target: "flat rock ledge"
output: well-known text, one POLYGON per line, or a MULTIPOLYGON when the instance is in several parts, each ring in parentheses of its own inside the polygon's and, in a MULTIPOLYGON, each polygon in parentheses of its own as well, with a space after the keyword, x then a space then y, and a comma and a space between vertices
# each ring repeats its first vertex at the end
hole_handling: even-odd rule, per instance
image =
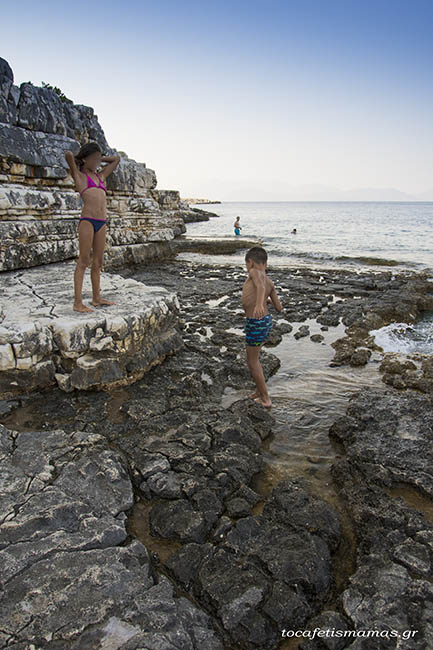
MULTIPOLYGON (((94 312, 82 313, 72 311, 74 262, 61 262, 26 270, 6 272, 1 275, 2 292, 0 298, 0 395, 5 397, 55 385, 66 391, 77 389, 99 389, 134 382, 152 367, 180 348, 183 342, 178 330, 179 303, 176 294, 157 286, 150 287, 133 279, 106 273, 101 273, 101 292, 105 298, 115 301, 115 305, 94 308, 94 312)), ((90 274, 86 271, 83 290, 83 302, 91 307, 90 274)))
POLYGON ((175 253, 189 252, 207 254, 231 254, 240 250, 247 249, 261 244, 261 240, 237 236, 227 237, 214 237, 198 236, 190 237, 181 235, 169 242, 170 249, 175 253))

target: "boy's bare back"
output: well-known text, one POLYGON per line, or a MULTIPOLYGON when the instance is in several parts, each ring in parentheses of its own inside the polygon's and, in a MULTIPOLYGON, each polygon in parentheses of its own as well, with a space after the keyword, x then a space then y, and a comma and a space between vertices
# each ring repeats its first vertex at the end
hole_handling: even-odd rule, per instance
POLYGON ((262 317, 269 313, 267 305, 269 296, 272 301, 272 295, 275 291, 274 284, 269 278, 264 270, 253 268, 248 272, 248 277, 243 286, 242 293, 242 305, 245 311, 246 317, 255 317, 254 314, 257 304, 257 285, 264 286, 263 311, 262 317))

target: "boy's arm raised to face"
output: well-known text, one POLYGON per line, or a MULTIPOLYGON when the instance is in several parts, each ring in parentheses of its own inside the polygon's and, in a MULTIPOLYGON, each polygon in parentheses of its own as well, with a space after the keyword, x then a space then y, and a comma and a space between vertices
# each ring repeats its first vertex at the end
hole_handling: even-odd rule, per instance
POLYGON ((253 318, 261 318, 265 315, 264 302, 266 286, 264 273, 260 273, 254 268, 249 271, 249 274, 253 282, 256 289, 256 303, 253 314, 253 318))

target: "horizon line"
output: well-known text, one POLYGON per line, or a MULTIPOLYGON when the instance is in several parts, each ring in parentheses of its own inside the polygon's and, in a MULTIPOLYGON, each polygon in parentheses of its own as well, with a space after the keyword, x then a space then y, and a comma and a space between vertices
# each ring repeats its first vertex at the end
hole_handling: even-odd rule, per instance
MULTIPOLYGON (((310 199, 312 200, 227 200, 205 201, 195 204, 198 205, 217 205, 223 203, 402 203, 406 204, 419 203, 429 203, 433 204, 433 200, 429 201, 414 200, 410 201, 386 200, 316 200, 310 199)), ((188 199, 180 199, 184 201, 188 199)))

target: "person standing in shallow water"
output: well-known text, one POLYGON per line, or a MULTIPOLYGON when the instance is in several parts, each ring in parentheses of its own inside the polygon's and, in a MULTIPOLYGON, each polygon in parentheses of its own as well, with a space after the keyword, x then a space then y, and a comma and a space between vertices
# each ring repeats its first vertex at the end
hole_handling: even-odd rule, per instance
POLYGON ((83 304, 82 299, 82 288, 85 271, 90 261, 90 252, 93 248, 93 258, 91 270, 92 296, 92 305, 96 306, 117 304, 101 297, 100 290, 100 274, 103 264, 103 260, 106 237, 106 189, 104 183, 109 175, 116 169, 120 161, 120 156, 103 156, 99 145, 95 142, 91 142, 82 146, 78 153, 74 155, 70 150, 64 154, 75 183, 75 187, 82 197, 83 207, 78 227, 79 245, 79 255, 74 275, 74 299, 73 310, 80 312, 93 312, 93 309, 83 304), (108 162, 99 175, 95 170, 102 162, 108 162))
POLYGON ((241 234, 240 217, 238 216, 235 221, 234 224, 234 231, 236 236, 238 236, 241 234))
POLYGON ((263 344, 268 338, 272 328, 272 318, 268 311, 269 301, 279 313, 284 309, 277 295, 274 284, 266 274, 267 260, 267 253, 264 248, 257 246, 252 248, 246 253, 245 260, 248 276, 243 286, 242 293, 242 304, 246 317, 245 326, 247 363, 253 379, 256 385, 256 391, 248 396, 268 409, 272 405, 259 357, 260 350, 263 344))

